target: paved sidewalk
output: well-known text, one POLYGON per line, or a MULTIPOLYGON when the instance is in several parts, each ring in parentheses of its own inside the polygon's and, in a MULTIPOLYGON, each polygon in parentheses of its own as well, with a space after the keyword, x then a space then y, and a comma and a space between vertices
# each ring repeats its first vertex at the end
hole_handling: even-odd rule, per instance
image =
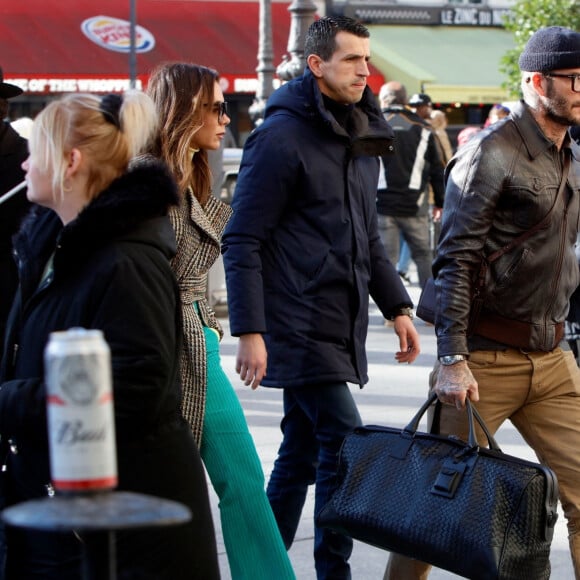
MULTIPOLYGON (((416 362, 411 365, 398 365, 393 358, 398 345, 393 329, 384 326, 382 317, 375 306, 371 304, 369 333, 367 343, 370 382, 362 390, 353 385, 353 391, 364 423, 404 427, 426 398, 428 376, 436 357, 436 345, 433 329, 418 319, 417 326, 421 335, 422 351, 416 362)), ((266 480, 271 470, 280 440, 279 422, 282 416, 281 393, 278 389, 259 388, 256 392, 243 385, 234 372, 237 339, 230 337, 228 321, 223 318, 225 336, 221 346, 222 363, 241 401, 264 468, 266 480)), ((316 580, 312 553, 313 545, 313 488, 310 489, 295 542, 289 552, 298 580, 316 580)), ((384 551, 356 541, 351 561, 353 580, 381 580, 388 554, 384 551)), ((552 546, 552 580, 573 580, 574 575, 569 554, 565 521, 561 513, 552 546)), ((535 461, 535 456, 510 423, 501 427, 496 437, 504 452, 535 461)), ((216 497, 209 484, 216 531, 223 580, 231 579, 224 549, 216 497)), ((460 577, 445 571, 434 569, 429 580, 451 579, 460 577)), ((417 303, 419 290, 415 284, 407 289, 417 303)))

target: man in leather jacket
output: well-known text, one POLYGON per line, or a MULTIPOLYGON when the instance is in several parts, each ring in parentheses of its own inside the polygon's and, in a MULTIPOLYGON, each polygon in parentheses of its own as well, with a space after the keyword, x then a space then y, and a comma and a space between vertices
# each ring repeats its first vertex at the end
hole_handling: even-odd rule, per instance
MULTIPOLYGON (((476 405, 492 434, 509 418, 543 463, 549 466, 558 476, 561 504, 568 523, 570 549, 576 580, 580 579, 580 374, 573 355, 561 341, 570 298, 580 279, 574 248, 580 219, 580 148, 570 137, 569 126, 580 124, 580 33, 561 27, 547 27, 532 35, 519 59, 522 81, 523 100, 507 118, 480 132, 452 159, 446 171, 446 200, 438 252, 433 268, 436 290, 436 327, 439 360, 432 376, 435 391, 443 404, 440 431, 466 437, 466 413, 462 410, 468 397, 476 405), (487 258, 487 273, 478 279, 483 258, 487 258)), ((426 579, 430 565, 394 555, 386 568, 385 579, 426 579)))

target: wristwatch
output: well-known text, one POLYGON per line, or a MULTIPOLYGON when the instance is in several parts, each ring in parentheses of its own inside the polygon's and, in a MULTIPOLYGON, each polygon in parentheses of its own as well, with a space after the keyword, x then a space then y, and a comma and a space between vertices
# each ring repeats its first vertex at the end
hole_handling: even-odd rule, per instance
POLYGON ((453 365, 459 362, 467 360, 466 356, 461 354, 457 354, 455 355, 448 355, 439 357, 439 361, 442 365, 447 366, 453 365))
POLYGON ((391 316, 390 320, 394 320, 395 317, 403 315, 407 316, 412 320, 414 319, 414 315, 413 308, 409 307, 400 307, 395 310, 391 316))

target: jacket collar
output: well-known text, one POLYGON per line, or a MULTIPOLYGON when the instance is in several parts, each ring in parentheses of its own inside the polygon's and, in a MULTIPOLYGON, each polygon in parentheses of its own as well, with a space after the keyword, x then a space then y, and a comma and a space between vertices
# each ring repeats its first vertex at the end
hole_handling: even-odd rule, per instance
POLYGON ((221 243, 221 232, 215 227, 214 223, 215 217, 219 215, 218 222, 227 221, 232 213, 232 208, 211 194, 203 208, 189 187, 185 193, 189 200, 191 220, 202 230, 218 245, 221 243))
MULTIPOLYGON (((531 113, 527 104, 522 100, 513 107, 510 115, 514 122, 521 136, 530 158, 534 159, 547 150, 554 147, 554 143, 549 139, 545 135, 531 113)), ((570 136, 569 131, 565 139, 563 147, 570 149, 572 157, 576 160, 580 162, 580 148, 570 136)))

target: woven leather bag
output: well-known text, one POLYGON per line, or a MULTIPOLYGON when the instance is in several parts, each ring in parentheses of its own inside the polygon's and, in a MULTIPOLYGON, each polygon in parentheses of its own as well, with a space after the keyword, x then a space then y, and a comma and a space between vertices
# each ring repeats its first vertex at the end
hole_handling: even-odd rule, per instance
POLYGON ((417 431, 421 418, 437 397, 433 394, 404 429, 376 426, 360 427, 346 437, 340 452, 337 488, 317 517, 317 525, 333 529, 360 541, 414 558, 474 580, 542 580, 550 577, 549 553, 557 516, 558 485, 555 474, 545 466, 504 454, 473 406, 468 401, 469 435, 467 443, 457 438, 417 431), (489 449, 477 446, 474 426, 474 415, 487 437, 489 449))

